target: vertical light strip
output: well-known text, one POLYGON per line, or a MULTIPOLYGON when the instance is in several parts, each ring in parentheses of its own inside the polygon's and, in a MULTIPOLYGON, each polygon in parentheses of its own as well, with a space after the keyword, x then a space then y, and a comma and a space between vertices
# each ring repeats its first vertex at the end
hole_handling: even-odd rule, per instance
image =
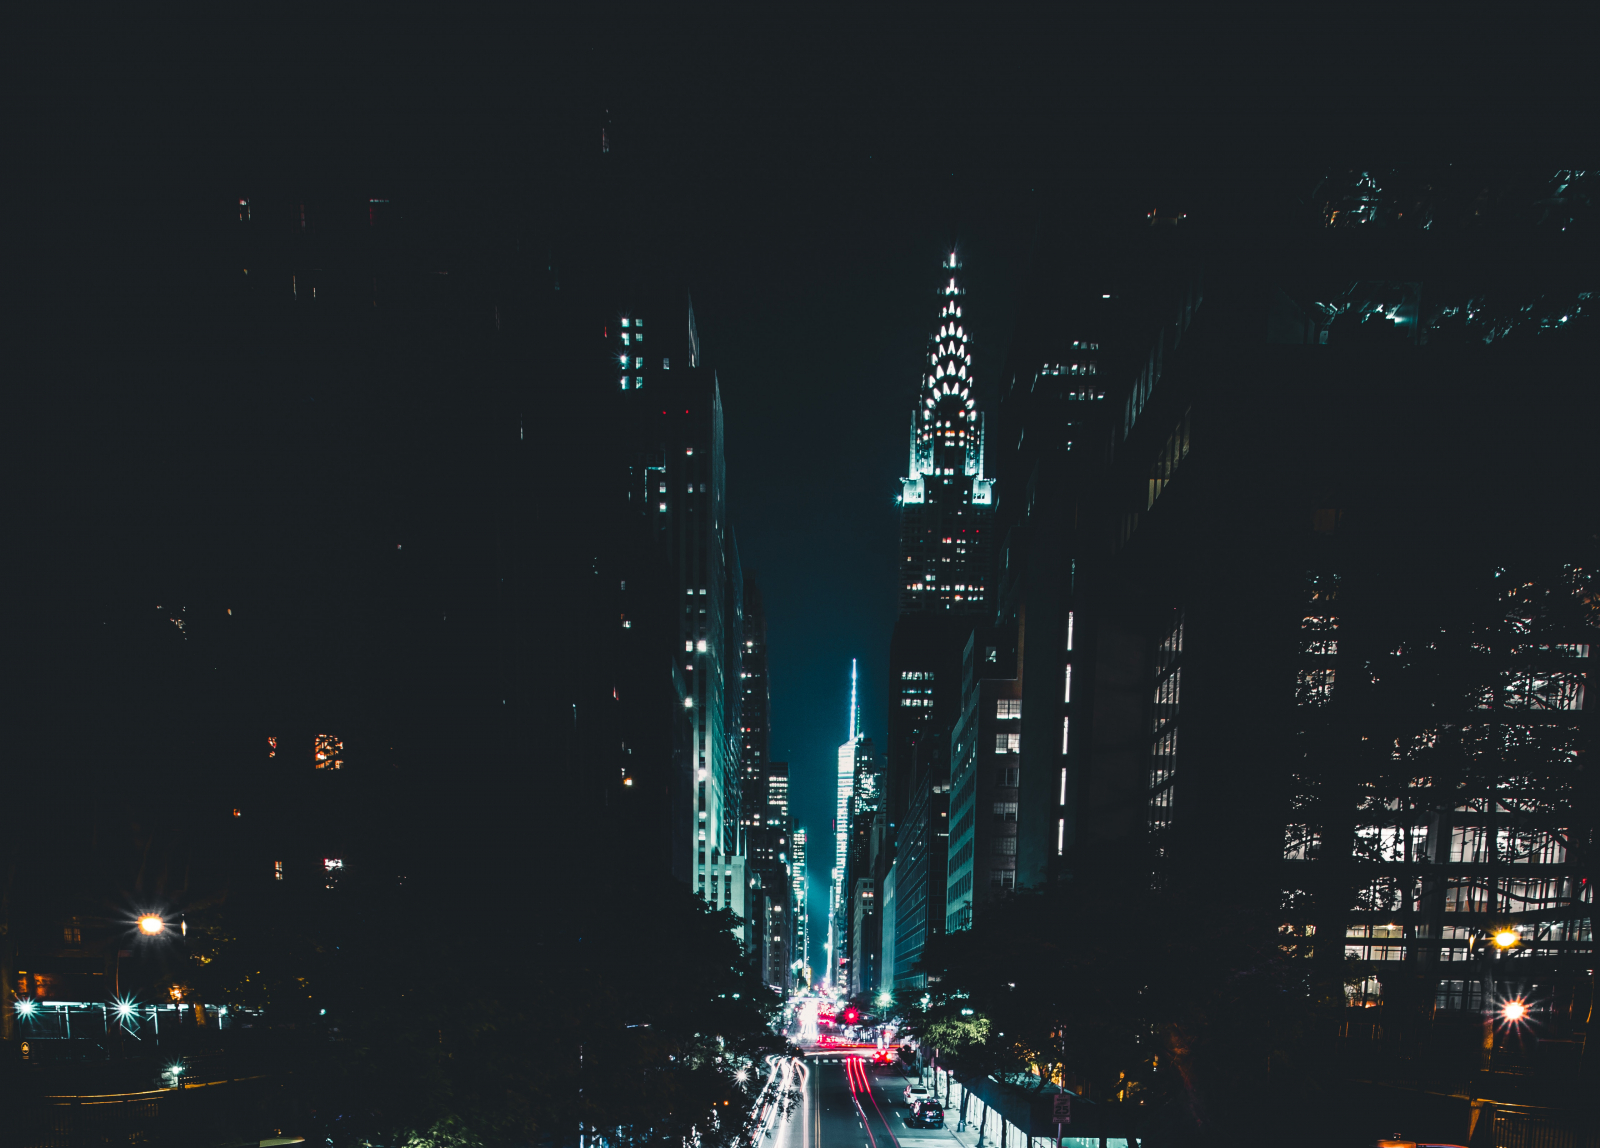
POLYGON ((1058 856, 1064 854, 1064 842, 1065 820, 1063 817, 1058 820, 1058 831, 1057 850, 1058 856))

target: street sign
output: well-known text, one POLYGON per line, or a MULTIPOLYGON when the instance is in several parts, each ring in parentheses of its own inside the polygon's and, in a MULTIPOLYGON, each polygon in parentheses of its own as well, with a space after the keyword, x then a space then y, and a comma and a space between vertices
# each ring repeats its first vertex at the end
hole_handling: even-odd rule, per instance
POLYGON ((1067 1093, 1060 1093, 1052 1096, 1052 1122, 1063 1125, 1071 1123, 1071 1095, 1067 1093))

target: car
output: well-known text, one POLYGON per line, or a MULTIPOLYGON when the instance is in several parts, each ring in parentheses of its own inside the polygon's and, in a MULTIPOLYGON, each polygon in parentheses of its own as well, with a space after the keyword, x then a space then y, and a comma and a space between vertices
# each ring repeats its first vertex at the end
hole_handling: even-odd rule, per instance
POLYGON ((895 1063, 897 1059, 893 1051, 887 1048, 877 1048, 870 1057, 870 1062, 875 1065, 890 1065, 895 1063))
POLYGON ((918 1102, 929 1099, 931 1095, 930 1090, 925 1086, 914 1084, 908 1084, 903 1092, 906 1102, 914 1108, 918 1102))
POLYGON ((910 1126, 932 1128, 944 1128, 944 1119, 943 1110, 936 1098, 914 1102, 911 1106, 911 1111, 905 1122, 910 1126))

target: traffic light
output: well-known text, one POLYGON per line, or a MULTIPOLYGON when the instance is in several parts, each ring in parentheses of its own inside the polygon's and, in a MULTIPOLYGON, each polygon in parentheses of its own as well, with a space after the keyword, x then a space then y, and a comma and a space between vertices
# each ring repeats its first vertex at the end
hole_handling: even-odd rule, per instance
POLYGON ((852 1006, 845 1009, 843 1016, 844 1023, 851 1025, 855 1025, 860 1019, 859 1011, 852 1006))

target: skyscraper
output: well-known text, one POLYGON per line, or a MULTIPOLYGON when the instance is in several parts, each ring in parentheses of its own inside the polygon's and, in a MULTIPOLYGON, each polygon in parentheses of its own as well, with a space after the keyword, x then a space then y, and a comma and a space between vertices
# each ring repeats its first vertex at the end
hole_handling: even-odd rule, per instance
MULTIPOLYGON (((655 624, 656 601, 635 604, 638 618, 660 644, 647 656, 667 658, 685 730, 674 745, 673 777, 663 809, 671 824, 673 871, 711 905, 745 918, 749 885, 739 795, 745 740, 742 724, 744 631, 742 620, 742 578, 727 511, 721 392, 716 374, 704 362, 695 311, 686 291, 633 291, 605 328, 613 367, 626 359, 630 375, 608 379, 614 426, 622 428, 630 453, 625 465, 628 504, 643 525, 649 548, 635 565, 657 573, 670 619, 655 624)), ((630 625, 628 579, 621 579, 623 626, 630 625)), ((766 755, 763 738, 748 749, 766 755)))
POLYGON ((849 738, 839 747, 837 758, 836 807, 834 823, 835 851, 835 864, 831 872, 828 935, 829 981, 837 984, 841 964, 846 955, 845 937, 847 933, 848 893, 847 888, 850 828, 853 805, 857 747, 861 734, 857 662, 852 660, 850 705, 848 720, 849 738))
POLYGON ((949 279, 938 289, 941 299, 917 406, 911 417, 909 464, 901 495, 900 613, 982 613, 987 602, 989 540, 986 529, 993 501, 993 483, 984 473, 984 419, 975 390, 971 345, 960 301, 966 292, 956 278, 962 264, 953 250, 942 266, 949 279))
MULTIPOLYGON (((741 833, 746 843, 746 853, 753 864, 765 864, 775 859, 777 838, 785 835, 785 820, 775 820, 768 801, 770 724, 770 684, 767 673, 766 629, 760 590, 753 577, 744 577, 740 690, 742 695, 740 721, 741 833)), ((786 773, 782 784, 787 787, 786 773)))
POLYGON ((1583 690, 1599 629, 1591 512, 1547 492, 1581 487, 1599 417, 1582 369, 1594 337, 1580 327, 1593 267, 1592 234, 1576 226, 1568 172, 1534 189, 1433 176, 1387 190, 1363 171, 1329 178, 1310 198, 1317 206, 1264 243, 1260 213, 1207 233, 1160 217, 1127 228, 1104 253, 1063 237, 1047 250, 1006 371, 999 426, 1005 443, 997 629, 1017 634, 1016 690, 981 681, 975 707, 977 816, 990 830, 950 840, 953 852, 974 841, 978 884, 1014 849, 1017 886, 1049 879, 1225 898, 1254 912, 1279 914, 1280 934, 1318 994, 1349 999, 1344 1039, 1373 1048, 1488 1057, 1511 1004, 1552 1044, 1586 1028, 1593 989, 1592 906, 1572 843, 1593 840, 1593 813, 1570 796, 1594 724, 1583 690), (1538 405, 1507 397, 1510 379, 1539 380, 1538 405), (991 744, 1017 728, 1016 774, 991 744), (981 793, 1004 779, 1016 794, 981 793))
POLYGON ((792 848, 790 874, 792 897, 791 945, 796 959, 802 964, 802 972, 810 969, 811 958, 809 948, 809 906, 807 892, 807 832, 804 827, 791 825, 791 835, 792 848))
MULTIPOLYGON (((927 822, 944 812, 949 786, 949 739, 961 706, 961 656, 975 623, 985 621, 992 604, 991 537, 995 488, 985 469, 985 421, 975 380, 972 331, 967 327, 959 254, 951 250, 941 264, 935 317, 911 423, 908 468, 901 492, 900 609, 891 643, 885 802, 889 847, 880 852, 874 877, 882 888, 901 848, 907 817, 915 807, 926 832, 943 833, 927 822)), ((930 929, 943 929, 944 903, 943 837, 923 838, 907 871, 895 873, 896 919, 883 919, 884 947, 895 948, 895 965, 914 965, 930 929), (915 935, 905 946, 890 936, 903 916, 915 935)), ((896 969, 880 964, 886 985, 896 969)))

